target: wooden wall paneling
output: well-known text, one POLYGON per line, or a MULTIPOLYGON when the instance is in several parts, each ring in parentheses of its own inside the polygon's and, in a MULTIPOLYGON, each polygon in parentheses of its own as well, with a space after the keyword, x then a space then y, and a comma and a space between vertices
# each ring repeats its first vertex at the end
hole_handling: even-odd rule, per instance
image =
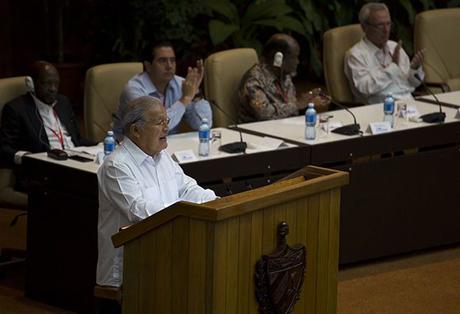
POLYGON ((240 221, 239 217, 231 218, 232 219, 227 220, 228 226, 227 233, 228 231, 227 240, 227 259, 228 261, 226 270, 227 274, 226 285, 227 285, 226 294, 226 314, 239 314, 237 306, 239 301, 238 298, 238 256, 239 250, 238 246, 239 242, 239 227, 240 221))
POLYGON ((331 202, 330 203, 330 212, 329 235, 329 254, 328 267, 329 271, 328 284, 327 309, 327 313, 336 313, 337 309, 337 294, 338 272, 338 268, 339 240, 340 216, 340 209, 341 189, 334 189, 330 191, 331 202))
POLYGON ((173 270, 172 275, 172 289, 174 292, 174 296, 172 304, 172 313, 187 313, 188 305, 189 277, 188 279, 189 253, 190 223, 190 219, 185 217, 178 217, 173 223, 172 246, 172 266, 173 270))
POLYGON ((295 206, 292 206, 296 214, 296 243, 300 243, 305 244, 306 248, 306 270, 303 287, 300 300, 297 303, 295 309, 295 313, 308 313, 306 310, 307 296, 314 286, 312 285, 313 279, 312 272, 309 270, 312 266, 311 262, 312 258, 312 250, 308 244, 307 237, 307 227, 309 223, 308 220, 308 203, 307 199, 300 199, 296 201, 295 206))
POLYGON ((318 223, 319 219, 319 210, 313 206, 318 205, 318 196, 314 195, 306 199, 307 201, 307 237, 306 241, 307 255, 307 271, 304 286, 306 290, 305 301, 305 313, 316 313, 317 287, 317 281, 318 255, 318 237, 319 227, 318 223))
POLYGON ((250 290, 250 281, 252 281, 254 274, 255 263, 251 261, 251 243, 252 245, 251 237, 252 217, 251 213, 240 217, 239 222, 239 239, 238 262, 239 267, 238 276, 238 294, 237 313, 247 313, 249 309, 249 299, 254 298, 254 293, 250 290))
MULTIPOLYGON (((139 276, 139 281, 138 292, 140 305, 139 306, 139 313, 147 313, 152 312, 155 307, 160 307, 157 289, 158 275, 160 271, 158 267, 159 263, 161 248, 156 240, 158 236, 159 229, 154 230, 154 231, 142 238, 140 240, 142 246, 139 257, 141 259, 139 269, 137 271, 144 275, 139 276), (153 271, 149 271, 150 268, 153 271)), ((126 312, 127 314, 131 312, 126 312)))
POLYGON ((274 209, 271 207, 267 208, 263 211, 263 237, 262 254, 267 254, 271 252, 272 249, 273 251, 275 240, 275 232, 277 232, 273 230, 274 220, 274 209))
POLYGON ((207 227, 207 222, 194 219, 190 219, 190 223, 189 264, 189 295, 188 300, 189 312, 187 313, 200 314, 205 313, 206 297, 206 272, 207 265, 206 264, 206 256, 207 250, 206 246, 207 234, 206 235, 207 227))
MULTIPOLYGON (((171 281, 172 263, 172 246, 173 232, 172 223, 168 223, 160 227, 155 238, 156 246, 156 251, 152 251, 155 257, 157 273, 155 276, 155 283, 153 292, 156 303, 158 306, 153 309, 149 309, 148 313, 152 313, 156 312, 161 313, 171 313, 173 299, 172 295, 174 292, 172 289, 171 281)), ((146 267, 150 267, 148 264, 146 267)))
POLYGON ((263 250, 263 227, 264 211, 260 210, 252 213, 251 216, 251 242, 250 261, 252 266, 252 270, 251 275, 249 279, 249 301, 248 305, 250 309, 259 308, 255 297, 255 285, 254 276, 255 266, 257 262, 260 258, 262 254, 263 250))
POLYGON ((227 221, 221 221, 216 223, 215 231, 214 250, 215 260, 214 258, 213 273, 213 304, 212 313, 226 314, 225 308, 226 302, 226 291, 227 287, 226 280, 226 270, 228 265, 227 254, 227 221))
POLYGON ((126 269, 130 269, 130 276, 124 276, 123 281, 124 290, 122 288, 122 307, 123 313, 139 313, 139 306, 140 304, 137 285, 140 279, 139 277, 141 273, 140 268, 140 264, 142 259, 141 250, 141 241, 133 241, 124 246, 124 273, 126 274, 126 269), (136 269, 139 271, 131 271, 136 269))
POLYGON ((317 267, 318 273, 317 288, 316 290, 318 294, 317 297, 316 313, 327 313, 327 288, 329 272, 328 264, 329 257, 328 255, 329 251, 327 247, 329 243, 329 223, 330 213, 329 209, 330 201, 330 194, 328 190, 319 194, 314 200, 318 199, 319 213, 319 222, 318 245, 318 260, 317 267))

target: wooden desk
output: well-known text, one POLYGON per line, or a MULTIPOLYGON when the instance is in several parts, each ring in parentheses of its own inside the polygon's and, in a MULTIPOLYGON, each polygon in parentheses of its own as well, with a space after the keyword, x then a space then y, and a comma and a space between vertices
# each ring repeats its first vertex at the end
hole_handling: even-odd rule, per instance
MULTIPOLYGON (((93 312, 93 290, 95 283, 97 254, 98 186, 96 174, 99 165, 92 163, 83 163, 72 160, 58 161, 49 159, 45 153, 30 155, 24 158, 23 165, 31 181, 29 197, 27 267, 26 278, 26 296, 50 304, 78 312, 89 313, 93 312)), ((245 135, 244 138, 250 146, 248 153, 234 156, 223 153, 216 157, 201 158, 196 162, 186 163, 182 165, 185 172, 196 179, 201 185, 214 189, 218 195, 222 196, 243 191, 268 184, 302 167, 306 162, 307 148, 290 146, 274 151, 267 151, 257 145, 261 140, 259 136, 245 135)), ((168 137, 169 149, 173 151, 187 149, 196 150, 198 144, 196 132, 168 137)), ((222 130, 223 144, 234 141, 240 137, 237 131, 222 130)))
MULTIPOLYGON (((425 123, 413 123, 397 118, 395 130, 389 133, 373 136, 367 133, 362 136, 349 137, 335 134, 326 135, 320 130, 316 141, 305 141, 302 137, 303 117, 247 124, 240 127, 249 131, 284 137, 300 144, 307 144, 310 148, 310 155, 309 159, 311 164, 350 172, 350 184, 343 189, 341 204, 340 263, 344 264, 403 253, 458 242, 460 238, 458 199, 457 195, 460 182, 460 120, 454 119, 456 109, 444 108, 447 115, 446 123, 437 125, 429 125, 425 123)), ((382 105, 370 105, 352 109, 364 132, 371 121, 382 121, 382 105)), ((353 122, 351 117, 345 110, 331 112, 335 119, 346 124, 353 122)), ((408 103, 416 105, 421 115, 436 110, 434 105, 413 101, 408 103)))

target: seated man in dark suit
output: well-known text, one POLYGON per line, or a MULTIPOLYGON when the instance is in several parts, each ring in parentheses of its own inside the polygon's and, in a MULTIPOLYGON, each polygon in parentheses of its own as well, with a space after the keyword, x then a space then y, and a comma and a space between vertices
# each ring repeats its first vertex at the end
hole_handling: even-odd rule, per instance
POLYGON ((59 80, 59 74, 53 65, 44 61, 37 61, 32 66, 31 71, 32 81, 28 83, 29 92, 11 101, 4 106, 2 115, 0 131, 0 153, 2 165, 11 168, 16 164, 20 164, 22 156, 27 153, 34 153, 46 151, 56 148, 61 149, 70 149, 77 146, 87 146, 96 144, 81 138, 69 98, 58 94, 59 80))

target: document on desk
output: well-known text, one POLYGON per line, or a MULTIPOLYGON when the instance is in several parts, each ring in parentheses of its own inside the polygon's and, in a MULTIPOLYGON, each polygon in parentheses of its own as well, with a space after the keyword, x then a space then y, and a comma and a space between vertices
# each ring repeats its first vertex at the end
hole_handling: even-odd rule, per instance
POLYGON ((283 143, 283 141, 279 139, 277 139, 270 137, 264 136, 266 137, 263 137, 261 142, 258 145, 260 148, 266 150, 264 149, 274 150, 279 148, 283 143))
POLYGON ((78 152, 81 152, 89 155, 96 156, 100 153, 103 152, 103 144, 101 143, 97 144, 99 145, 91 146, 83 146, 75 147, 71 150, 78 152))

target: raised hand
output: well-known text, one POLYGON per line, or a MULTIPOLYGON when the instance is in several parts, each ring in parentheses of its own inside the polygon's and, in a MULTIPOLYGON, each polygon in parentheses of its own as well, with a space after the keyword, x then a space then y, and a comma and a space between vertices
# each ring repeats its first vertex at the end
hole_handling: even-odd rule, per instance
POLYGON ((203 60, 201 59, 199 59, 196 64, 196 69, 198 70, 199 78, 199 79, 197 83, 198 85, 197 89, 200 86, 204 76, 204 69, 203 60))
POLYGON ((400 53, 401 48, 402 44, 402 40, 399 40, 398 43, 395 48, 392 55, 392 61, 397 64, 399 65, 400 53))
POLYGON ((414 56, 411 61, 411 63, 410 65, 413 70, 417 69, 423 64, 424 56, 426 50, 425 48, 416 52, 414 56))
POLYGON ((190 103, 198 92, 204 75, 203 61, 198 59, 196 67, 189 67, 188 70, 187 75, 185 79, 182 83, 182 95, 181 102, 186 105, 190 103))

